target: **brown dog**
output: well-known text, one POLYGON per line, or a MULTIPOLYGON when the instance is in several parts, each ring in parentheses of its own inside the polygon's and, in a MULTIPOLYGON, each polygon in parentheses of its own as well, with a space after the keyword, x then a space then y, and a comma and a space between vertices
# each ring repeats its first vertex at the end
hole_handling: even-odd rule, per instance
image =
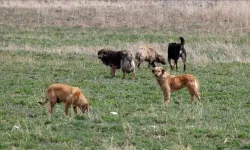
POLYGON ((65 103, 65 115, 68 116, 68 110, 71 104, 73 105, 74 112, 77 114, 77 106, 83 113, 86 111, 90 111, 90 106, 86 98, 79 88, 77 87, 70 86, 66 84, 53 84, 47 88, 45 92, 46 92, 46 98, 44 102, 38 102, 39 104, 44 105, 49 101, 50 102, 50 106, 49 113, 53 114, 53 109, 56 103, 60 103, 61 102, 65 103))
POLYGON ((152 67, 156 67, 155 62, 160 63, 164 65, 166 64, 165 59, 165 57, 157 52, 154 48, 147 46, 140 46, 138 51, 136 52, 135 57, 137 61, 137 67, 139 68, 141 63, 144 61, 148 62, 148 66, 149 68, 151 64, 152 67))
POLYGON ((164 103, 168 104, 170 101, 170 97, 171 93, 179 90, 185 87, 187 87, 191 96, 191 104, 194 100, 194 96, 200 101, 199 83, 198 79, 194 76, 190 74, 186 74, 173 76, 164 70, 164 68, 160 67, 154 67, 152 71, 156 78, 159 84, 163 91, 164 95, 164 103))

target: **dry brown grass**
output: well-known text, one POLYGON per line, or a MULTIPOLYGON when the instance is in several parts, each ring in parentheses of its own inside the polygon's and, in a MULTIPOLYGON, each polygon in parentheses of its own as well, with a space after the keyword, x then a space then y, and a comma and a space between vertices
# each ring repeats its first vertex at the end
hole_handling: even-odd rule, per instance
POLYGON ((77 0, 73 1, 61 0, 63 1, 49 0, 18 0, 12 1, 2 0, 0 4, 1 15, 0 16, 1 24, 17 25, 48 26, 63 26, 86 27, 117 27, 150 28, 174 28, 186 30, 192 29, 214 31, 222 30, 233 31, 238 30, 245 31, 249 31, 250 27, 249 25, 250 13, 249 9, 250 7, 250 1, 195 1, 197 0, 189 1, 139 1, 131 0, 127 1, 123 0, 101 1, 103 0, 95 1, 83 1, 77 0))
MULTIPOLYGON (((102 0, 96 1, 86 1, 76 0, 72 1, 62 0, 58 1, 54 0, 4 0, 0 2, 0 25, 13 26, 21 31, 30 30, 26 27, 41 27, 46 26, 88 28, 86 27, 109 28, 123 27, 132 28, 149 28, 148 32, 152 29, 159 29, 158 32, 162 29, 170 31, 162 34, 166 34, 166 38, 170 37, 183 35, 187 41, 185 46, 188 52, 188 62, 201 65, 213 62, 223 62, 230 61, 250 62, 250 57, 248 40, 242 42, 238 42, 237 38, 247 37, 248 32, 250 32, 250 27, 249 23, 250 17, 250 1, 157 1, 153 1, 147 0, 143 1, 125 0, 118 0, 106 1, 102 0), (216 40, 208 40, 206 36, 215 37, 216 40), (237 37, 233 36, 236 32, 237 37), (196 33, 191 36, 190 33, 196 33)), ((4 47, 4 50, 13 50, 42 51, 56 53, 83 53, 92 55, 96 55, 97 50, 107 46, 102 44, 85 47, 75 45, 55 47, 36 47, 29 45, 17 45, 14 43, 9 43, 7 47, 4 47)), ((166 56, 167 44, 171 42, 180 42, 168 40, 164 43, 148 43, 139 40, 135 43, 122 43, 112 46, 108 45, 109 48, 118 49, 127 49, 132 51, 136 51, 140 45, 151 45, 166 56)), ((28 34, 27 38, 35 39, 42 38, 40 39, 52 38, 47 35, 37 37, 36 35, 28 34)), ((8 36, 6 33, 2 38, 10 38, 15 35, 8 36)))

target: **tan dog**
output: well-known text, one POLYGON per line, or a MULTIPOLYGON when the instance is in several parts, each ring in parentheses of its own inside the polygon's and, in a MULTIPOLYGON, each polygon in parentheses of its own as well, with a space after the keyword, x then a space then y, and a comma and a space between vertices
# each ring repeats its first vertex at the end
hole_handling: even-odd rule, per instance
POLYGON ((66 84, 53 84, 47 88, 45 92, 46 92, 46 100, 43 102, 38 102, 39 104, 44 105, 49 101, 50 103, 49 113, 53 114, 53 109, 56 103, 60 103, 61 102, 65 103, 65 115, 68 116, 68 110, 71 104, 73 105, 74 112, 77 114, 77 106, 83 113, 86 111, 90 111, 90 106, 86 98, 79 88, 77 87, 70 86, 66 84))
POLYGON ((144 61, 148 62, 148 66, 149 68, 151 64, 152 67, 156 67, 155 62, 160 63, 164 65, 166 64, 165 59, 165 57, 157 52, 154 48, 147 46, 140 46, 138 51, 136 52, 135 57, 137 61, 137 67, 139 68, 141 63, 144 61))
POLYGON ((152 71, 154 74, 159 84, 163 91, 164 95, 164 103, 168 104, 170 101, 170 97, 171 93, 179 90, 185 87, 187 87, 191 96, 191 104, 194 100, 194 96, 200 101, 199 83, 198 79, 194 76, 190 74, 186 74, 173 76, 164 70, 164 68, 160 67, 154 67, 152 71))

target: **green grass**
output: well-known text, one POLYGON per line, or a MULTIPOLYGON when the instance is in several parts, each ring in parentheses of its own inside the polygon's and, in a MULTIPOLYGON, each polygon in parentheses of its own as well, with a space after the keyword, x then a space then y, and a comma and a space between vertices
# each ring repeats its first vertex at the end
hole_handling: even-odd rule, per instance
MULTIPOLYGON (((201 90, 202 104, 190 104, 190 97, 186 89, 173 94, 171 98, 171 107, 163 106, 163 94, 150 70, 145 67, 137 71, 137 78, 134 82, 129 75, 124 81, 120 71, 115 79, 110 76, 110 68, 103 65, 96 56, 73 54, 52 54, 44 52, 0 51, 0 66, 1 74, 0 79, 1 83, 0 90, 0 118, 0 149, 10 149, 14 147, 21 149, 106 149, 114 148, 159 149, 181 149, 185 148, 200 149, 250 149, 249 135, 250 129, 250 111, 249 92, 250 86, 248 82, 249 76, 249 64, 236 62, 226 63, 215 63, 202 67, 188 64, 188 72, 197 76, 201 84, 201 90), (88 114, 75 116, 71 109, 69 118, 64 117, 64 105, 56 105, 54 114, 50 120, 47 114, 47 108, 39 106, 37 102, 43 100, 44 89, 53 83, 65 83, 80 87, 89 100, 92 106, 92 111, 88 114), (118 115, 111 115, 112 111, 118 112, 118 115)), ((172 74, 182 73, 173 71, 172 74)))
MULTIPOLYGON (((186 3, 173 1, 144 3, 136 2, 128 3, 122 0, 116 0, 115 2, 93 1, 86 2, 68 1, 66 6, 64 1, 19 1, 13 2, 1 2, 0 11, 0 141, 0 149, 115 149, 153 149, 157 150, 162 149, 178 150, 183 149, 205 150, 210 149, 250 149, 250 99, 249 90, 250 34, 248 26, 248 7, 246 2, 191 2, 186 3), (97 58, 96 53, 99 48, 108 47, 118 50, 127 49, 134 52, 141 45, 152 45, 167 57, 167 45, 171 42, 179 42, 179 36, 185 37, 185 47, 187 51, 187 72, 196 75, 201 85, 201 103, 190 104, 190 95, 185 88, 172 94, 170 107, 163 105, 163 94, 150 69, 144 64, 140 70, 136 70, 137 78, 134 82, 129 75, 123 81, 121 71, 117 72, 117 77, 112 78, 110 74, 110 67, 104 66, 97 58), (44 90, 53 83, 64 83, 81 88, 91 104, 92 108, 91 113, 75 115, 70 108, 70 117, 64 117, 64 104, 57 104, 51 118, 49 117, 47 107, 42 107, 36 102, 44 100, 44 90), (117 111, 118 115, 110 114, 117 111), (189 9, 188 14, 184 11, 189 9)), ((171 71, 171 74, 183 74, 181 61, 179 71, 171 71)), ((169 65, 164 68, 169 71, 169 65)))
MULTIPOLYGON (((92 28, 84 29, 80 28, 34 27, 15 27, 0 25, 1 36, 0 41, 0 69, 1 73, 0 80, 0 135, 0 149, 9 149, 13 148, 26 149, 147 149, 249 149, 250 113, 249 91, 250 87, 248 80, 250 76, 249 63, 243 63, 248 56, 249 38, 247 34, 212 33, 189 31, 181 33, 177 31, 146 29, 136 29, 118 28, 113 30, 109 29, 92 28), (162 92, 149 68, 144 65, 140 70, 136 70, 138 76, 135 81, 131 79, 131 75, 127 75, 125 80, 121 80, 122 74, 118 70, 117 77, 112 78, 110 74, 110 68, 103 65, 94 54, 83 50, 81 54, 74 51, 74 47, 89 49, 97 47, 116 47, 120 49, 127 45, 135 45, 142 42, 153 44, 162 48, 162 51, 166 53, 166 47, 168 42, 178 41, 179 35, 183 35, 186 39, 188 55, 187 73, 195 74, 200 81, 202 104, 196 103, 190 104, 190 94, 184 89, 172 94, 170 107, 163 106, 163 96, 162 92), (65 117, 63 104, 57 106, 51 119, 47 114, 47 108, 39 106, 38 101, 42 101, 44 97, 44 90, 53 83, 64 83, 80 87, 91 103, 92 111, 88 114, 80 114, 76 117, 71 109, 69 118, 65 117), (229 55, 235 50, 239 56, 244 56, 242 62, 230 61, 235 59, 235 55, 229 55), (67 47, 68 53, 50 53, 54 49, 62 50, 67 47), (207 56, 211 63, 203 62, 203 57, 207 56), (226 38, 229 46, 224 43, 226 38), (118 115, 111 114, 114 110, 118 115), (220 63, 221 56, 224 60, 220 63), (201 57, 198 61, 193 61, 201 57)), ((182 74, 182 63, 178 72, 172 70, 171 74, 182 74)), ((170 67, 164 66, 168 71, 170 67)))
MULTIPOLYGON (((210 43, 223 43, 227 42, 238 46, 247 45, 249 46, 248 42, 249 40, 249 34, 223 33, 214 33, 193 31, 185 31, 181 32, 177 31, 172 31, 168 29, 162 29, 158 30, 150 29, 139 29, 135 30, 126 28, 118 28, 114 30, 105 28, 90 28, 84 29, 80 28, 58 27, 43 27, 39 28, 31 27, 21 27, 17 28, 4 25, 0 25, 0 32, 2 35, 0 38, 2 42, 1 47, 7 47, 14 44, 18 46, 44 47, 48 48, 68 46, 76 46, 91 47, 103 45, 107 46, 111 46, 120 47, 126 43, 137 43, 138 41, 142 41, 146 43, 153 43, 162 44, 172 42, 179 42, 179 36, 185 37, 187 45, 197 46, 197 43, 203 44, 210 43)), ((212 51, 209 48, 208 51, 212 51)))
MULTIPOLYGON (((85 3, 73 1, 67 3, 56 1, 43 1, 17 1, 13 3, 3 2, 0 11, 0 79, 0 149, 115 149, 168 149, 172 150, 189 149, 199 150, 204 149, 250 149, 250 99, 249 90, 250 34, 248 26, 248 9, 245 2, 200 2, 178 3, 170 1, 164 2, 143 3, 137 2, 129 3, 119 0, 113 3, 90 2, 85 3), (172 94, 170 107, 163 105, 163 94, 150 69, 144 64, 140 70, 136 70, 137 78, 134 82, 129 75, 123 81, 121 71, 117 72, 117 77, 112 78, 110 74, 110 67, 104 66, 97 58, 96 53, 98 49, 105 47, 116 49, 127 49, 134 52, 142 44, 152 45, 167 57, 167 45, 171 42, 179 42, 180 35, 185 38, 185 47, 187 51, 187 72, 195 75, 200 80, 201 88, 201 103, 190 104, 190 95, 185 88, 172 94), (47 107, 42 107, 36 102, 44 100, 44 90, 53 83, 64 83, 81 88, 91 104, 92 108, 91 113, 75 115, 71 108, 69 118, 64 117, 64 104, 57 104, 51 119, 48 115, 47 107), (117 112, 119 115, 114 115, 109 112, 117 112), (231 9, 237 4, 237 9, 231 9), (184 12, 188 7, 189 13, 184 12), (202 14, 198 13, 202 10, 202 14)), ((171 74, 183 74, 181 61, 179 71, 171 71, 171 74)), ((164 68, 169 71, 169 65, 164 68)))

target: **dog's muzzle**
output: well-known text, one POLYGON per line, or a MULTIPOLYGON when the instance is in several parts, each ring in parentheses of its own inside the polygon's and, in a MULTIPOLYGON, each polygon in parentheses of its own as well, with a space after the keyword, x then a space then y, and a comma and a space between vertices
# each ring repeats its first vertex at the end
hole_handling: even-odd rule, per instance
POLYGON ((156 70, 152 69, 152 73, 157 77, 159 76, 156 74, 155 75, 155 71, 156 70))

